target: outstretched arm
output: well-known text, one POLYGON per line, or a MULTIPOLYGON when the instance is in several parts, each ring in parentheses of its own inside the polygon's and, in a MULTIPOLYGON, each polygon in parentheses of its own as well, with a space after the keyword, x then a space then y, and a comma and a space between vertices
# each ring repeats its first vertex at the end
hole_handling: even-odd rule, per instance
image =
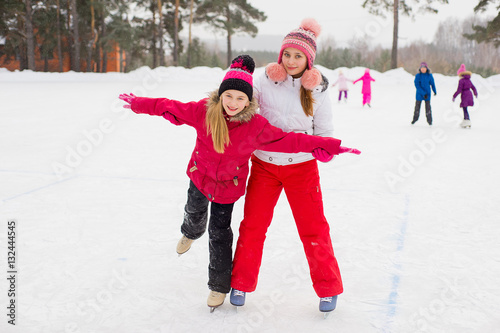
MULTIPOLYGON (((131 106, 137 97, 132 93, 128 94, 121 94, 119 95, 119 99, 120 99, 127 103, 122 106, 127 109, 132 109, 131 106)), ((174 115, 169 112, 166 112, 162 114, 163 117, 170 122, 175 125, 178 126, 183 124, 183 122, 179 121, 174 115)), ((138 112, 133 110, 134 112, 139 113, 141 112, 138 112)))
POLYGON ((178 101, 165 98, 152 98, 138 97, 132 94, 123 94, 118 97, 126 102, 125 108, 129 108, 134 112, 140 114, 147 114, 157 116, 162 116, 176 125, 185 124, 193 126, 203 120, 206 113, 201 111, 206 110, 206 100, 202 100, 197 102, 193 102, 185 103, 178 101))
POLYGON ((256 141, 256 148, 261 150, 277 152, 294 153, 305 152, 312 153, 317 149, 321 149, 317 151, 320 157, 328 155, 329 156, 337 155, 342 153, 351 152, 355 152, 349 148, 345 148, 340 146, 341 141, 337 139, 329 137, 323 137, 291 132, 287 133, 278 128, 271 125, 267 121, 263 129, 255 139, 256 141))

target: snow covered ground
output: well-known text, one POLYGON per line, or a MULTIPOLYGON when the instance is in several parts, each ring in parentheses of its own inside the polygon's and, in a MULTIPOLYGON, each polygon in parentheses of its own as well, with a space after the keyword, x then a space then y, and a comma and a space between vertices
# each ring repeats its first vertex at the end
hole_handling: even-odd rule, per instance
MULTIPOLYGON (((433 332, 498 332, 500 323, 499 289, 500 259, 500 155, 500 75, 484 79, 475 75, 471 78, 479 91, 479 99, 471 110, 472 130, 460 129, 461 111, 451 100, 459 79, 435 74, 438 95, 432 99, 434 125, 430 128, 425 121, 423 106, 420 121, 411 127, 415 92, 412 75, 400 69, 381 73, 374 72, 372 109, 361 107, 360 84, 351 87, 348 103, 336 104, 337 88, 331 88, 336 135, 345 145, 362 149, 362 156, 343 155, 320 167, 326 214, 331 226, 334 246, 346 287, 334 312, 325 320, 318 310, 318 301, 310 282, 306 261, 286 199, 281 198, 268 234, 258 289, 247 297, 247 304, 237 311, 228 301, 211 315, 206 305, 208 252, 207 235, 203 236, 185 256, 178 257, 175 251, 189 182, 184 170, 193 147, 195 131, 186 126, 176 127, 161 118, 135 114, 122 108, 118 93, 133 92, 141 96, 168 97, 184 101, 200 99, 217 87, 225 72, 219 69, 143 68, 128 74, 37 73, 0 71, 0 262, 2 269, 0 284, 1 332, 158 332, 433 332), (7 323, 10 303, 7 258, 7 222, 17 221, 16 327, 7 323)), ((236 241, 243 208, 243 198, 236 205, 232 223, 236 241)), ((360 78, 364 68, 343 69, 347 77, 360 78)), ((339 70, 321 69, 332 82, 339 70)))

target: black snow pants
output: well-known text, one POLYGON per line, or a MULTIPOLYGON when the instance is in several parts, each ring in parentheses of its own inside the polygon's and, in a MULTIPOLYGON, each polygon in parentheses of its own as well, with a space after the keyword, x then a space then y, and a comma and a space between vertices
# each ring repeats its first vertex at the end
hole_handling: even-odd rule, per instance
MULTIPOLYGON (((234 203, 228 204, 220 204, 213 201, 210 206, 210 219, 208 228, 209 236, 209 278, 208 285, 209 289, 215 291, 223 293, 229 293, 230 288, 232 265, 232 251, 233 235, 231 227, 231 219, 234 203)), ((188 198, 185 207, 184 221, 181 227, 181 233, 190 239, 199 239, 206 231, 208 207, 209 203, 208 200, 196 187, 191 180, 188 192, 188 198)))
MULTIPOLYGON (((426 115, 427 121, 429 125, 432 125, 432 118, 431 109, 430 100, 425 100, 425 105, 426 115)), ((414 113, 414 117, 412 123, 415 123, 419 118, 420 110, 422 101, 417 100, 415 106, 414 113)))

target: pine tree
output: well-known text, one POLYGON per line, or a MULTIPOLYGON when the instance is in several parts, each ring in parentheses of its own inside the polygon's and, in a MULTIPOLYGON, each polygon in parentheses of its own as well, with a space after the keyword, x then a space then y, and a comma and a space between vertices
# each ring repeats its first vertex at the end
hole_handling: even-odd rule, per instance
POLYGON ((189 29, 188 42, 187 61, 187 68, 191 68, 192 44, 192 29, 193 19, 194 11, 193 13, 194 7, 194 0, 190 0, 190 10, 189 29))
POLYGON ((252 6, 245 0, 206 0, 197 8, 196 15, 196 21, 206 23, 212 26, 216 31, 221 30, 226 33, 227 41, 227 66, 229 66, 232 60, 231 47, 231 37, 235 34, 239 32, 247 33, 253 37, 257 35, 258 29, 254 23, 265 21, 267 18, 265 14, 252 6))
POLYGON ((30 0, 24 0, 26 12, 25 13, 25 19, 27 50, 28 69, 35 70, 35 56, 34 43, 35 45, 34 38, 33 22, 32 13, 32 5, 30 0))
POLYGON ((79 17, 77 7, 77 0, 71 0, 70 3, 71 11, 72 33, 73 38, 72 39, 73 48, 72 69, 76 72, 80 72, 80 46, 79 23, 79 17))
POLYGON ((2 0, 0 3, 0 35, 5 39, 5 43, 2 49, 0 49, 0 56, 5 55, 8 61, 18 56, 21 64, 21 70, 26 68, 27 59, 26 58, 26 41, 25 34, 24 19, 20 20, 19 18, 25 15, 25 7, 23 2, 16 0, 2 0))
POLYGON ((61 13, 60 0, 57 0, 57 7, 56 24, 57 44, 57 54, 59 62, 59 72, 63 72, 63 65, 62 46, 61 27, 61 23, 60 19, 61 13))
POLYGON ((393 16, 393 41, 391 59, 391 68, 393 69, 397 68, 398 37, 399 19, 399 14, 401 11, 403 15, 413 16, 414 11, 412 6, 417 6, 419 12, 424 12, 437 13, 438 11, 432 7, 432 3, 442 3, 447 4, 449 0, 365 0, 362 6, 364 8, 368 8, 368 11, 373 14, 385 17, 385 12, 392 12, 393 16))
POLYGON ((57 48, 58 44, 58 36, 57 25, 53 25, 57 18, 57 7, 52 6, 52 1, 50 0, 43 4, 39 4, 33 12, 32 15, 33 26, 36 32, 37 46, 42 59, 44 60, 44 66, 43 71, 48 72, 48 60, 53 57, 54 52, 57 48))
POLYGON ((486 10, 487 6, 493 3, 498 3, 497 10, 499 10, 498 14, 493 20, 486 23, 486 26, 477 25, 473 25, 473 33, 464 35, 467 39, 475 40, 480 43, 483 42, 489 43, 493 43, 496 48, 500 46, 500 0, 480 0, 478 4, 474 9, 474 12, 482 12, 486 10))

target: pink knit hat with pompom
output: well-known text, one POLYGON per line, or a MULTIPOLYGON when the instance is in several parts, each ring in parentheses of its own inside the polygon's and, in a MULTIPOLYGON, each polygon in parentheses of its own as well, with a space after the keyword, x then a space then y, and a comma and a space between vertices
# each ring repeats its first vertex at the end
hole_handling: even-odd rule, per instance
POLYGON ((303 52, 306 56, 308 60, 308 69, 312 69, 316 53, 316 39, 319 35, 321 31, 321 26, 317 22, 317 21, 311 18, 303 20, 299 28, 292 31, 283 39, 282 46, 279 54, 278 63, 282 63, 283 50, 289 47, 295 48, 303 52))
POLYGON ((457 75, 460 75, 461 73, 466 71, 465 65, 463 64, 461 64, 461 65, 457 72, 457 75))

